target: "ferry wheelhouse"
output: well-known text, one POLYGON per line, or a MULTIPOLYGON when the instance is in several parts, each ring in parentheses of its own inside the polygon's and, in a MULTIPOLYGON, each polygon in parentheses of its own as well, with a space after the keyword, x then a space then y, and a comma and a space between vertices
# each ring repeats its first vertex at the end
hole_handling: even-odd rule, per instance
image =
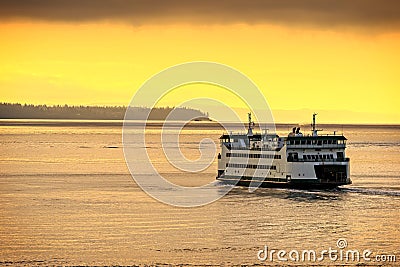
POLYGON ((242 186, 281 187, 306 188, 332 188, 343 185, 351 184, 349 168, 349 159, 345 153, 347 139, 341 134, 319 135, 316 126, 315 119, 317 114, 313 113, 313 118, 311 134, 305 135, 300 132, 300 127, 294 127, 287 137, 281 137, 274 133, 253 133, 254 124, 251 120, 251 115, 249 112, 249 124, 247 134, 223 134, 220 138, 221 152, 218 156, 218 172, 217 179, 225 182, 242 186))

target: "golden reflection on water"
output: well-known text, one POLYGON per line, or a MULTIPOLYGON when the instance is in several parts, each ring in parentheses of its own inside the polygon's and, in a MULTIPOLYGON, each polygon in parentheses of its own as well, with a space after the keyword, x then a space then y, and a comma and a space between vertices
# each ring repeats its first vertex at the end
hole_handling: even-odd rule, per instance
MULTIPOLYGON (((310 191, 275 189, 260 189, 253 193, 244 188, 236 188, 220 200, 204 207, 192 208, 177 208, 160 203, 151 198, 137 186, 129 174, 123 158, 120 128, 109 127, 99 128, 31 127, 11 128, 3 127, 1 136, 0 165, 0 263, 8 261, 17 265, 48 265, 55 264, 66 265, 169 264, 258 264, 257 251, 265 245, 279 249, 325 249, 335 246, 338 238, 346 238, 351 249, 366 249, 395 254, 400 258, 399 244, 400 236, 400 199, 399 176, 394 172, 399 171, 399 146, 381 146, 368 143, 354 131, 348 133, 352 172, 354 184, 341 191, 310 191), (375 178, 368 168, 379 169, 379 175, 375 178), (382 159, 386 154, 393 158, 385 163, 382 159)), ((189 186, 204 184, 214 180, 216 169, 215 163, 202 173, 187 175, 172 167, 161 155, 161 151, 158 145, 159 131, 149 132, 149 153, 158 170, 174 183, 189 186)), ((191 146, 206 136, 218 141, 220 130, 200 130, 192 129, 181 136, 182 153, 195 160, 199 152, 191 146)), ((399 133, 388 132, 383 138, 387 138, 386 142, 400 142, 399 133)))

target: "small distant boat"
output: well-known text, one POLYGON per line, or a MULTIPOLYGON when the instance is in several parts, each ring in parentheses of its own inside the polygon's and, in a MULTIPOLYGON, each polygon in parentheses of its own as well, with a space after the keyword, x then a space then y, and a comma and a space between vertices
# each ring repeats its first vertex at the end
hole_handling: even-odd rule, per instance
POLYGON ((216 179, 224 182, 241 186, 281 187, 300 188, 331 188, 352 183, 350 178, 349 165, 350 160, 345 153, 347 139, 342 135, 333 134, 323 135, 318 135, 315 119, 317 114, 313 114, 311 134, 305 135, 300 132, 300 127, 294 127, 287 137, 281 137, 274 133, 253 133, 254 123, 249 112, 249 122, 247 134, 223 134, 220 138, 221 152, 218 156, 218 174, 216 179))

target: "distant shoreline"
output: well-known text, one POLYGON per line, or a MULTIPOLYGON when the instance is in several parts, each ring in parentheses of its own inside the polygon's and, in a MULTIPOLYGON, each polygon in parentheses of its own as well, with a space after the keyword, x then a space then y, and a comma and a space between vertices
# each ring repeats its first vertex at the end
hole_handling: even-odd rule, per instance
POLYGON ((155 107, 151 108, 147 107, 119 106, 92 106, 56 105, 49 106, 47 105, 38 105, 14 103, 0 103, 0 119, 35 119, 44 120, 48 119, 63 120, 122 120, 126 117, 135 120, 165 120, 172 114, 175 120, 184 121, 192 119, 202 121, 209 121, 208 114, 197 109, 182 107, 155 107))

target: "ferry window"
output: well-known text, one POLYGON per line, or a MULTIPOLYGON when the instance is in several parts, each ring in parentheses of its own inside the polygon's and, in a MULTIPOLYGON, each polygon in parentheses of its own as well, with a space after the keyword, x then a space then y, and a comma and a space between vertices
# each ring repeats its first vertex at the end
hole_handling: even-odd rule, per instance
POLYGON ((332 144, 337 144, 337 140, 332 140, 332 144))
POLYGON ((328 140, 328 144, 332 144, 332 140, 328 140))
POLYGON ((311 155, 307 155, 307 159, 311 159, 311 155))
POLYGON ((316 140, 312 140, 312 144, 315 145, 316 144, 316 140))
POLYGON ((326 159, 326 155, 324 153, 323 158, 324 159, 326 159))
POLYGON ((315 159, 315 155, 311 155, 312 159, 315 159))
POLYGON ((306 140, 301 140, 301 144, 304 145, 306 144, 306 140))
POLYGON ((303 159, 306 160, 307 156, 306 158, 306 155, 303 155, 303 159))
POLYGON ((319 139, 317 142, 317 145, 321 145, 322 143, 321 139, 320 141, 319 139))
POLYGON ((307 145, 311 145, 311 140, 307 140, 307 145))
POLYGON ((327 144, 327 140, 323 140, 323 144, 327 144))

